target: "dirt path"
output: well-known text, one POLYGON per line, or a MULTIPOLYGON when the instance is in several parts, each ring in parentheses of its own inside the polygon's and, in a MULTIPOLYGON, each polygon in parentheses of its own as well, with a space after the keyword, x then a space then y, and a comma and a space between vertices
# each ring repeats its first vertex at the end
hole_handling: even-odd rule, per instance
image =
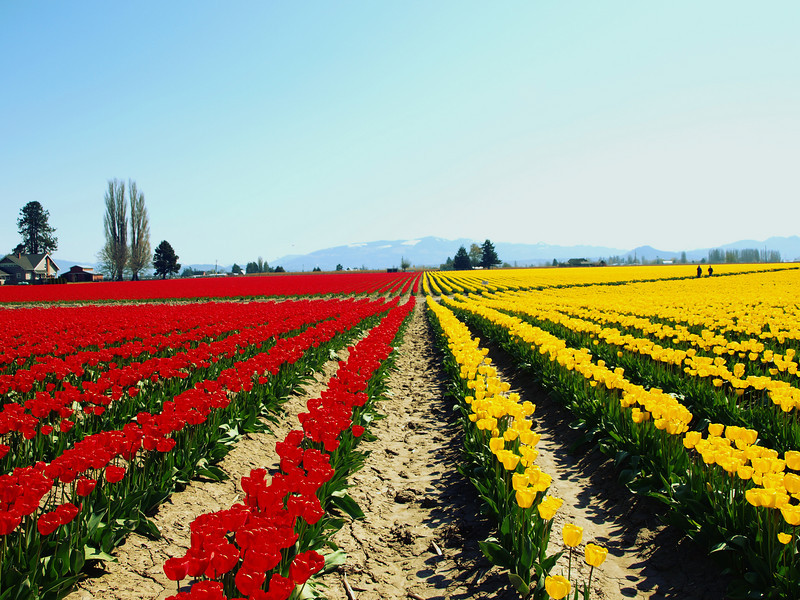
MULTIPOLYGON (((283 405, 285 416, 277 424, 271 425, 273 432, 245 435, 219 465, 229 477, 225 482, 217 482, 194 480, 182 491, 173 495, 158 511, 153 520, 163 535, 162 540, 154 541, 132 533, 123 545, 114 553, 119 562, 105 564, 106 572, 82 582, 65 600, 88 600, 97 598, 127 600, 161 600, 176 593, 176 584, 165 577, 162 567, 167 558, 184 554, 189 545, 190 535, 189 525, 199 514, 225 509, 243 498, 240 483, 241 477, 250 474, 251 469, 261 467, 276 469, 279 463, 274 444, 283 439, 292 428, 298 426, 296 415, 304 410, 308 399, 319 396, 338 366, 338 361, 329 361, 305 387, 303 392, 291 396, 283 405)), ((348 353, 344 350, 338 354, 342 360, 348 353)))
POLYGON ((396 367, 389 380, 390 399, 378 408, 387 416, 371 429, 378 439, 369 445, 370 455, 363 470, 354 475, 350 494, 366 513, 366 519, 348 523, 333 539, 349 556, 343 569, 324 578, 331 599, 346 598, 345 577, 356 600, 423 598, 430 600, 437 598, 519 598, 506 588, 506 577, 499 575, 483 557, 477 543, 489 535, 489 524, 480 518, 480 508, 471 487, 456 470, 459 459, 459 434, 453 422, 453 412, 444 399, 445 385, 439 358, 435 352, 423 305, 418 304, 399 351, 396 367))

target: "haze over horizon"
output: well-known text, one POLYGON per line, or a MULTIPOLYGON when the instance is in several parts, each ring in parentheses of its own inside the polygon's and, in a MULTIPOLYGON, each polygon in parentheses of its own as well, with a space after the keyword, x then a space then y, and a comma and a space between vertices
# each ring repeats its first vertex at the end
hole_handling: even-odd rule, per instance
POLYGON ((3 3, 0 7, 0 70, 5 92, 0 97, 0 252, 10 251, 19 241, 16 223, 21 207, 36 199, 48 210, 59 241, 57 255, 92 262, 103 244, 103 197, 109 179, 136 180, 150 213, 152 246, 168 239, 184 264, 268 259, 358 242, 436 237, 566 245, 582 244, 633 249, 646 244, 670 252, 716 246, 739 240, 796 235, 799 212, 796 156, 800 155, 800 80, 796 76, 798 3, 686 2, 632 5, 619 1, 560 4, 453 2, 396 4, 355 2, 306 6, 245 1, 223 6, 208 2, 112 4, 95 1, 67 4, 3 3))

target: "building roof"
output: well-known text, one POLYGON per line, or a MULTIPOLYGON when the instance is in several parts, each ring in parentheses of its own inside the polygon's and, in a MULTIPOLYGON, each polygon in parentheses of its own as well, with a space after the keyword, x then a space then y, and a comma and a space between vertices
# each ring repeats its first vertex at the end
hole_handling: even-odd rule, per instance
POLYGON ((60 270, 58 266, 49 254, 8 254, 0 260, 0 263, 8 262, 26 271, 35 271, 40 268, 44 268, 43 263, 49 260, 52 264, 56 271, 60 270))

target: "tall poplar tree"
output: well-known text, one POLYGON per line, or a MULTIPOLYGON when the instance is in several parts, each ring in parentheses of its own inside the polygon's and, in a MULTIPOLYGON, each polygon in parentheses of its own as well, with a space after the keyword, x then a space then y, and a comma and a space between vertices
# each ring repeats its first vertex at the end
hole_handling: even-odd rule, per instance
POLYGON ((50 253, 57 249, 57 239, 54 235, 55 229, 48 224, 49 211, 44 210, 41 204, 37 201, 30 201, 20 210, 20 216, 17 222, 19 232, 22 238, 22 242, 16 249, 28 254, 43 254, 50 253))
POLYGON ((152 255, 150 240, 149 218, 144 199, 143 193, 137 189, 136 182, 129 180, 128 185, 128 195, 130 207, 130 245, 128 265, 132 275, 131 280, 138 280, 140 272, 150 266, 152 255))
POLYGON ((108 181, 108 188, 104 198, 106 210, 104 218, 105 244, 99 255, 100 261, 104 269, 110 273, 112 280, 121 281, 127 264, 129 251, 127 243, 127 206, 125 200, 125 184, 116 179, 108 181))

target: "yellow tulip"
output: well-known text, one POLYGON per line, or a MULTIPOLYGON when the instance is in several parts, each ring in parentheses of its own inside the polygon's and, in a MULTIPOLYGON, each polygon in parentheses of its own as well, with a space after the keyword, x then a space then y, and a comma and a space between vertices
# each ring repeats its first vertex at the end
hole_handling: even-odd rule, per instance
POLYGON ((515 491, 522 489, 527 489, 529 486, 529 478, 527 474, 523 473, 514 473, 512 476, 512 486, 515 491))
POLYGON ((540 517, 544 520, 549 520, 553 518, 555 514, 562 504, 564 500, 547 495, 537 507, 540 517))
POLYGON ((557 575, 555 576, 547 576, 545 579, 545 588, 550 597, 556 600, 560 600, 569 594, 570 590, 570 582, 562 576, 557 575))
POLYGON ((515 470, 521 458, 519 455, 517 455, 510 451, 504 451, 501 456, 499 453, 498 457, 506 470, 511 471, 515 470))
POLYGON ((740 479, 744 480, 748 480, 752 478, 753 474, 753 468, 749 466, 746 465, 738 467, 737 471, 737 475, 740 479))
POLYGON ((724 425, 717 423, 710 424, 708 429, 709 435, 714 437, 718 437, 722 436, 724 429, 724 425))
POLYGON ((780 509, 785 522, 790 525, 795 526, 800 524, 800 507, 796 506, 786 506, 780 509))
POLYGON ((800 451, 791 450, 785 452, 784 458, 786 462, 786 466, 790 469, 796 471, 800 470, 800 451))
POLYGON ((532 504, 536 494, 532 488, 522 488, 516 490, 515 494, 517 505, 524 509, 530 508, 532 504))
POLYGON ((795 494, 800 493, 800 476, 792 473, 788 473, 784 476, 783 483, 785 488, 787 492, 791 494, 795 494))
POLYGON ((568 523, 563 526, 562 533, 564 544, 569 547, 576 547, 581 543, 583 528, 574 524, 568 523))
POLYGON ((781 544, 787 544, 791 541, 792 537, 792 535, 787 533, 779 532, 777 535, 778 539, 781 544))
POLYGON ((690 431, 685 434, 683 442, 684 446, 688 449, 695 447, 702 437, 701 432, 695 431, 690 431))
POLYGON ((504 438, 500 437, 494 437, 489 440, 490 451, 495 454, 503 450, 505 446, 505 442, 504 438))
POLYGON ((608 553, 607 549, 592 543, 587 543, 585 550, 585 559, 586 563, 593 567, 599 567, 605 560, 608 553))

